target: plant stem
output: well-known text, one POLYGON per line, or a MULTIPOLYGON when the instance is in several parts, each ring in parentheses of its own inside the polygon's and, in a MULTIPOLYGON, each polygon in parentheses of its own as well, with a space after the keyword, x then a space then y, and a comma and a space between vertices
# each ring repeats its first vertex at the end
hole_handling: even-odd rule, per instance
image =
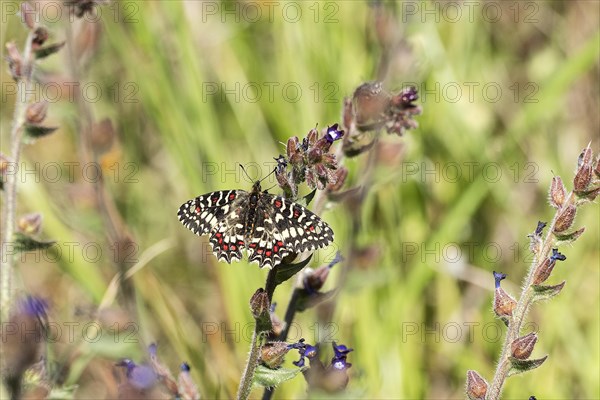
POLYGON ((511 317, 495 374, 486 396, 486 400, 499 400, 503 386, 511 367, 509 356, 512 342, 519 337, 522 325, 528 313, 533 297, 533 291, 532 287, 534 274, 539 264, 544 262, 551 250, 554 243, 553 234, 555 224, 558 217, 566 207, 572 203, 574 198, 573 192, 570 192, 562 206, 557 210, 548 230, 539 252, 534 258, 531 264, 527 275, 524 281, 522 292, 511 317))
POLYGON ((16 223, 16 206, 17 180, 23 135, 23 130, 26 120, 26 112, 32 90, 32 79, 34 67, 32 55, 32 46, 33 32, 29 31, 22 57, 22 67, 23 74, 18 81, 15 105, 10 135, 10 162, 15 170, 6 174, 6 181, 4 185, 5 195, 2 212, 2 251, 0 267, 0 320, 4 321, 7 315, 10 302, 14 269, 14 256, 5 253, 11 245, 16 223))
POLYGON ((260 336, 258 330, 258 325, 256 325, 253 335, 250 351, 246 365, 242 377, 236 398, 239 400, 245 400, 249 397, 252 387, 254 374, 258 363, 260 352, 260 336))

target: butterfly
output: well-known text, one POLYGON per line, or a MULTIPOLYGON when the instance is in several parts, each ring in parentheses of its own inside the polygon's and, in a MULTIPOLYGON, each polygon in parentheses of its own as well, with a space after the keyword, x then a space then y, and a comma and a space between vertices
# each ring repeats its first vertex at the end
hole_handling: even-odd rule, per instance
POLYGON ((240 190, 216 191, 199 196, 186 202, 179 208, 178 217, 184 226, 198 235, 208 235, 214 255, 219 259, 229 263, 233 260, 242 260, 242 249, 246 251, 250 262, 257 262, 260 268, 265 267, 271 268, 279 264, 283 258, 290 254, 312 251, 329 245, 333 240, 334 234, 330 226, 319 217, 301 205, 283 197, 270 194, 266 191, 261 191, 260 181, 256 181, 253 186, 251 192, 240 190))

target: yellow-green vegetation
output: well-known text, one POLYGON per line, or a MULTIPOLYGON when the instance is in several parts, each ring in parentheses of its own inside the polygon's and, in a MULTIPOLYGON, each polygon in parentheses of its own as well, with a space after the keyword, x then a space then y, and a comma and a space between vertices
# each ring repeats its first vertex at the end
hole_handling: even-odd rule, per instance
MULTIPOLYGON (((343 343, 352 348, 349 386, 343 394, 314 394, 320 398, 464 398, 465 371, 473 369, 490 381, 504 340, 505 326, 493 314, 494 270, 508 274, 502 288, 516 296, 531 259, 527 235, 555 215, 546 195, 553 175, 560 175, 570 191, 577 157, 586 145, 598 150, 600 21, 598 3, 587 1, 543 2, 472 2, 472 6, 426 2, 271 2, 129 1, 100 6, 100 24, 89 23, 90 18, 45 22, 55 40, 67 40, 67 46, 37 69, 38 77, 63 85, 43 84, 38 90, 50 103, 47 122, 59 130, 24 147, 21 169, 37 170, 18 179, 17 215, 39 211, 43 216, 41 239, 58 241, 53 250, 27 254, 18 260, 15 289, 48 299, 50 319, 63 328, 60 343, 49 346, 49 357, 67 365, 60 389, 78 398, 114 396, 114 362, 125 357, 143 361, 146 346, 155 341, 162 361, 174 371, 186 360, 204 398, 233 398, 247 357, 254 321, 247 305, 251 295, 264 284, 268 272, 244 261, 229 265, 215 261, 205 237, 194 236, 177 221, 176 210, 185 201, 212 190, 252 188, 237 164, 244 164, 254 179, 270 173, 290 136, 304 137, 311 128, 341 123, 343 102, 362 82, 380 79, 390 92, 412 84, 419 90, 419 127, 400 137, 383 133, 371 153, 343 160, 350 172, 344 188, 365 184, 364 170, 370 169, 364 201, 355 205, 328 204, 320 215, 335 231, 335 244, 315 254, 313 268, 330 261, 339 249, 345 266, 333 268, 324 289, 338 289, 334 299, 318 313, 333 312, 330 325, 322 324, 314 308, 298 314, 289 339, 343 343), (90 320, 103 330, 98 341, 82 339, 82 329, 90 320), (69 83, 79 80, 88 89, 79 101, 68 94, 69 83), (134 266, 122 291, 114 276, 134 266), (73 341, 66 338, 65 320, 78 323, 73 341), (94 138, 89 127, 106 119, 112 121, 113 130, 96 126, 94 138), (101 167, 105 185, 98 185, 95 165, 101 167)), ((559 249, 568 259, 558 264, 549 283, 568 282, 557 298, 533 306, 528 321, 539 336, 533 356, 550 356, 540 368, 506 381, 504 398, 599 398, 600 209, 594 204, 580 209, 574 224, 587 229, 577 242, 559 249)), ((11 75, 2 68, 2 151, 6 154, 15 97, 11 75)), ((7 13, 1 26, 2 42, 23 43, 27 34, 17 15, 7 13)), ((275 398, 305 398, 307 382, 299 375, 276 389, 275 398)), ((278 288, 274 297, 281 318, 295 283, 292 279, 278 288)), ((291 369, 298 355, 292 350, 283 365, 291 369)))

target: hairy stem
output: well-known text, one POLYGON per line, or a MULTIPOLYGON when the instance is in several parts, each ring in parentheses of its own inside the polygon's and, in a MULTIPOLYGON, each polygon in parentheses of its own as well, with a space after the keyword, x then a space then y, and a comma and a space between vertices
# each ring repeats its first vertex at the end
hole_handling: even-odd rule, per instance
POLYGON ((26 113, 32 91, 32 79, 34 67, 32 47, 33 31, 28 34, 22 58, 22 68, 23 74, 18 82, 15 105, 10 134, 10 161, 14 169, 11 173, 7 173, 4 188, 5 194, 2 212, 2 251, 0 269, 0 300, 1 320, 4 320, 7 315, 11 294, 14 269, 14 257, 6 252, 11 245, 16 224, 16 208, 17 180, 20 157, 22 147, 24 126, 26 121, 26 113))
POLYGON ((252 387, 254 374, 258 364, 261 346, 260 343, 260 336, 258 330, 258 324, 254 331, 249 356, 241 379, 236 398, 239 400, 245 400, 249 397, 252 387))
POLYGON ((548 230, 539 252, 534 258, 524 281, 523 288, 519 299, 511 317, 498 363, 493 379, 486 396, 486 400, 499 400, 503 386, 510 370, 511 364, 509 360, 512 342, 520 336, 520 330, 527 315, 533 298, 533 284, 534 274, 539 264, 543 262, 548 256, 554 244, 554 235, 553 233, 557 218, 565 208, 572 204, 574 197, 573 192, 571 192, 561 207, 557 210, 548 230))

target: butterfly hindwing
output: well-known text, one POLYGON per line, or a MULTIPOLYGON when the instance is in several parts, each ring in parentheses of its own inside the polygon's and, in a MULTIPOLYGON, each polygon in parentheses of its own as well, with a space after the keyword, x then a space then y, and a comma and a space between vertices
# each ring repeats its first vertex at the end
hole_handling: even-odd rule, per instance
POLYGON ((333 232, 329 225, 316 215, 304 207, 285 198, 277 196, 272 196, 271 203, 273 211, 276 227, 287 247, 292 252, 298 253, 306 251, 312 251, 320 248, 325 247, 333 241, 333 232))

